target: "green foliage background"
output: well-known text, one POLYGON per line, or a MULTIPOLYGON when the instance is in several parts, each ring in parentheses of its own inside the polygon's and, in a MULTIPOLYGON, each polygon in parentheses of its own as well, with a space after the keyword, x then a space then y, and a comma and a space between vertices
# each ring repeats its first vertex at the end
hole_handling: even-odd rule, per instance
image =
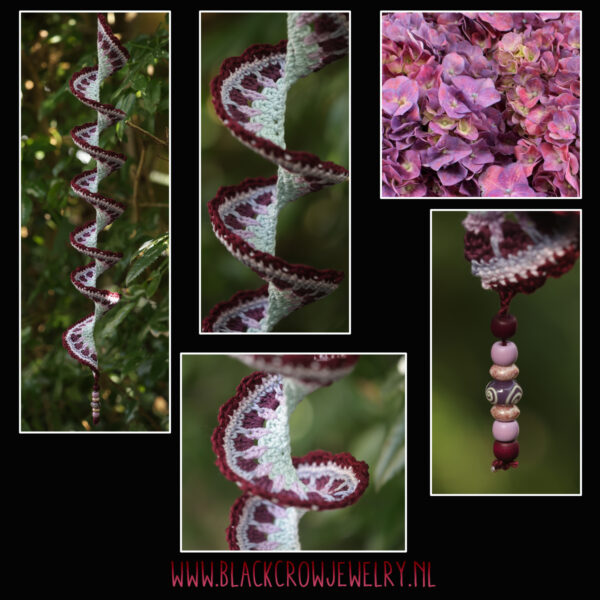
MULTIPOLYGON (((77 225, 94 218, 94 210, 70 192, 69 181, 78 173, 94 167, 94 161, 86 165, 79 160, 69 133, 74 126, 95 120, 97 114, 75 99, 67 86, 71 75, 83 67, 97 64, 96 47, 96 13, 22 13, 21 18, 21 72, 22 76, 21 149, 21 422, 22 431, 89 431, 92 373, 69 356, 62 346, 62 331, 92 311, 93 304, 73 288, 68 274, 87 260, 69 245, 69 234, 77 225)), ((126 154, 128 160, 122 169, 102 181, 99 192, 127 204, 126 212, 99 236, 99 247, 124 253, 123 259, 99 279, 99 287, 120 291, 122 299, 101 321, 95 332, 101 370, 102 418, 95 431, 162 431, 168 428, 168 349, 169 345, 168 242, 168 185, 155 182, 157 173, 168 177, 168 144, 154 142, 149 136, 121 123, 102 134, 101 146, 126 154)), ((169 117, 169 35, 165 14, 150 13, 115 13, 114 31, 120 35, 132 58, 124 68, 106 81, 101 89, 101 101, 111 103, 127 112, 129 121, 163 141, 167 140, 169 117)))
MULTIPOLYGON (((303 550, 403 550, 405 536, 404 435, 405 412, 404 389, 404 357, 388 355, 382 356, 365 355, 361 357, 352 373, 329 386, 311 393, 300 402, 290 419, 291 446, 292 456, 302 456, 312 450, 321 449, 336 452, 349 452, 369 465, 370 483, 364 494, 356 504, 344 509, 306 513, 300 521, 300 538, 303 550)), ((182 359, 182 545, 184 550, 227 550, 225 530, 229 523, 229 508, 240 495, 239 488, 221 474, 216 465, 210 439, 216 425, 219 408, 233 395, 241 380, 253 371, 230 356, 184 355, 182 359)))
POLYGON ((511 312, 518 318, 518 329, 514 339, 519 349, 519 382, 525 392, 520 403, 519 467, 508 472, 491 473, 490 468, 493 457, 492 416, 483 390, 490 379, 490 347, 495 340, 490 331, 490 321, 499 308, 498 294, 483 289, 479 279, 470 274, 470 265, 464 257, 462 220, 466 212, 435 212, 432 217, 432 493, 486 494, 571 494, 580 492, 580 423, 580 266, 578 261, 572 270, 558 279, 551 278, 532 295, 518 294, 511 303, 511 312))
MULTIPOLYGON (((265 283, 258 276, 231 256, 213 234, 206 205, 221 186, 238 184, 247 177, 268 177, 276 174, 276 167, 237 141, 217 118, 210 95, 210 82, 218 73, 222 62, 227 58, 241 55, 251 44, 275 44, 287 38, 286 13, 227 14, 203 13, 201 27, 201 132, 202 274, 202 318, 218 302, 229 299, 235 292, 244 289, 256 289, 265 283)), ((287 260, 320 268, 333 268, 346 272, 346 278, 333 294, 297 311, 279 323, 275 331, 348 331, 348 301, 349 183, 342 183, 305 196, 290 204, 281 211, 278 226, 277 254, 287 260)), ((296 83, 288 94, 285 143, 289 149, 308 151, 324 159, 348 167, 349 153, 348 58, 343 58, 296 83)))

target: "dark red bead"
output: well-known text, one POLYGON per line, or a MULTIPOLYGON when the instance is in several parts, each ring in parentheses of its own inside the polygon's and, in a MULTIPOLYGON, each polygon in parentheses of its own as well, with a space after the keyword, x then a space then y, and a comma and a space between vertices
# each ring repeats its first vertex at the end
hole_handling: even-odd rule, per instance
POLYGON ((515 335, 517 327, 517 320, 514 315, 506 313, 507 314, 498 314, 494 316, 491 322, 491 328, 492 334, 496 337, 504 340, 510 338, 515 335))
POLYGON ((518 457, 519 453, 519 444, 517 441, 507 442, 503 442, 495 441, 494 444, 493 451, 496 458, 502 461, 506 462, 510 462, 514 460, 518 457))

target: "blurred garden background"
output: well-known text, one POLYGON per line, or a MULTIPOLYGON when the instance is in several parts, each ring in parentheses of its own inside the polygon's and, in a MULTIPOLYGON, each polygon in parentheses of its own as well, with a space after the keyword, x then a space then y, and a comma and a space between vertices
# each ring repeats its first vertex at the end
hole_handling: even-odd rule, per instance
MULTIPOLYGON (((96 120, 97 114, 76 99, 67 85, 74 72, 97 64, 97 13, 52 13, 21 13, 21 431, 90 431, 92 373, 68 355, 62 344, 62 331, 93 311, 93 303, 76 291, 70 280, 70 271, 89 261, 69 245, 69 233, 77 226, 94 218, 94 210, 70 191, 71 178, 96 164, 74 146, 69 132, 74 126, 96 120)), ((123 259, 99 278, 99 287, 122 293, 121 301, 101 320, 95 332, 101 371, 102 417, 95 431, 163 431, 169 428, 168 354, 169 342, 168 238, 169 220, 169 27, 166 13, 107 13, 106 20, 131 55, 131 60, 103 84, 99 101, 112 104, 126 112, 127 119, 102 133, 100 146, 127 155, 126 165, 101 182, 99 192, 127 205, 123 215, 99 234, 99 248, 124 253, 123 259)))
MULTIPOLYGON (((201 311, 203 319, 217 302, 228 300, 238 290, 258 288, 265 283, 256 274, 230 255, 213 234, 206 205, 221 186, 235 185, 249 177, 269 177, 277 173, 276 166, 258 155, 235 139, 217 117, 213 107, 210 91, 210 81, 217 75, 224 60, 241 54, 252 44, 275 44, 287 38, 286 13, 201 13, 201 242, 202 248, 201 275, 202 295, 201 311)), ((346 277, 338 289, 329 296, 305 307, 282 320, 275 331, 348 331, 349 184, 345 182, 307 195, 290 204, 281 211, 278 224, 277 255, 291 262, 344 271, 346 277)), ((348 58, 342 58, 296 83, 288 93, 285 138, 287 147, 293 150, 308 151, 327 161, 332 161, 349 169, 349 135, 348 58)))
POLYGON ((492 416, 483 390, 490 379, 490 348, 495 340, 490 331, 490 321, 499 309, 498 293, 482 289, 480 280, 471 275, 469 262, 464 258, 464 230, 461 223, 468 213, 433 211, 432 219, 432 493, 437 494, 575 494, 580 492, 581 402, 580 376, 580 263, 559 279, 549 278, 542 287, 530 295, 518 294, 511 303, 510 312, 518 318, 518 328, 514 340, 520 350, 517 364, 520 370, 518 380, 524 391, 520 404, 520 452, 518 468, 496 473, 489 471, 493 457, 492 416))
MULTIPOLYGON (((307 513, 300 520, 300 539, 303 550, 403 550, 405 546, 405 483, 404 468, 405 446, 405 358, 401 355, 363 355, 350 375, 312 393, 302 400, 290 418, 291 449, 293 456, 302 456, 313 450, 321 449, 336 453, 348 452, 369 465, 370 483, 363 496, 353 505, 342 509, 307 513)), ((236 484, 224 477, 216 466, 210 438, 216 425, 219 408, 234 394, 241 380, 253 371, 231 356, 182 355, 182 550, 228 550, 224 531, 229 524, 229 510, 241 493, 236 484)))

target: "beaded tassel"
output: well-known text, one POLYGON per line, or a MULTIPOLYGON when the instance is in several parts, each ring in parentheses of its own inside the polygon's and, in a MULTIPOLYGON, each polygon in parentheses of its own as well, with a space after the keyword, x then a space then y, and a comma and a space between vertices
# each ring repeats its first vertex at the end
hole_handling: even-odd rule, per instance
POLYGON ((506 341, 516 333, 517 325, 517 319, 503 308, 492 320, 491 325, 492 334, 501 340, 492 344, 491 355, 493 363, 489 374, 494 378, 486 386, 486 397, 492 405, 491 412, 494 419, 492 430, 494 441, 493 451, 496 458, 492 463, 491 471, 505 470, 518 467, 519 444, 517 440, 519 429, 517 421, 520 411, 516 405, 521 399, 523 391, 516 379, 520 371, 515 363, 518 356, 517 346, 511 341, 506 341))
POLYGON ((518 466, 516 459, 519 453, 517 438, 520 429, 516 421, 520 412, 516 406, 522 395, 522 390, 516 381, 519 371, 515 363, 518 354, 516 345, 508 340, 516 333, 517 319, 508 312, 511 301, 517 293, 532 294, 550 277, 557 278, 568 272, 573 266, 579 255, 580 215, 578 211, 533 211, 519 212, 488 211, 484 212, 471 212, 463 221, 465 232, 465 258, 470 262, 472 274, 480 278, 482 287, 497 292, 500 300, 500 309, 491 324, 492 334, 501 340, 493 345, 491 375, 494 379, 486 386, 486 398, 493 404, 491 412, 495 420, 493 427, 495 460, 492 464, 492 471, 518 466))

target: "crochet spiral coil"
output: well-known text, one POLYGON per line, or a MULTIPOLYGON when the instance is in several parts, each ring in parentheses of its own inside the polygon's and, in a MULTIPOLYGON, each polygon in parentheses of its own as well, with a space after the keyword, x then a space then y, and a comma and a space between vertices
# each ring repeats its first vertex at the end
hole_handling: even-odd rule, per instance
POLYGON ((301 458, 291 457, 288 419, 291 413, 305 395, 350 373, 359 356, 331 355, 289 355, 283 356, 253 355, 236 357, 249 366, 262 369, 244 378, 238 387, 235 395, 222 406, 219 412, 218 425, 212 436, 213 449, 217 457, 216 463, 225 477, 237 483, 244 493, 232 506, 227 536, 229 548, 233 550, 299 550, 298 522, 307 511, 340 508, 352 504, 358 500, 368 485, 368 466, 347 453, 334 454, 320 450, 314 451, 301 458))
POLYGON ((262 332, 272 330, 275 324, 298 308, 326 296, 335 290, 343 278, 343 272, 329 269, 321 270, 304 265, 292 264, 275 255, 276 231, 278 212, 288 203, 311 192, 347 180, 348 172, 345 168, 306 152, 287 150, 284 141, 284 129, 286 98, 289 88, 299 79, 346 55, 348 51, 348 15, 341 13, 289 13, 288 18, 288 39, 276 45, 252 45, 241 56, 227 59, 211 85, 212 96, 217 115, 238 140, 278 166, 277 175, 269 178, 249 178, 235 186, 221 187, 208 206, 213 231, 231 254, 260 276, 268 284, 256 290, 238 292, 227 301, 217 304, 203 321, 202 330, 206 332, 262 332))
POLYGON ((96 218, 76 228, 70 235, 70 243, 78 251, 93 261, 74 270, 70 276, 72 283, 79 292, 94 302, 94 311, 67 329, 63 335, 63 345, 72 357, 92 370, 94 378, 92 397, 92 409, 93 423, 98 424, 100 415, 99 376, 98 358, 94 338, 95 323, 120 300, 120 294, 96 287, 98 277, 122 258, 122 254, 97 248, 99 233, 123 213, 125 206, 121 203, 98 193, 99 182, 123 165, 126 159, 124 155, 101 148, 99 142, 101 132, 126 117, 125 113, 111 105, 101 103, 99 99, 101 85, 104 80, 123 67, 129 59, 129 54, 112 32, 103 15, 98 15, 98 32, 97 39, 98 65, 87 67, 74 74, 70 81, 70 88, 75 97, 88 107, 97 111, 97 120, 74 127, 70 134, 76 146, 96 160, 96 168, 83 172, 72 179, 71 188, 75 195, 89 203, 95 209, 96 218))

